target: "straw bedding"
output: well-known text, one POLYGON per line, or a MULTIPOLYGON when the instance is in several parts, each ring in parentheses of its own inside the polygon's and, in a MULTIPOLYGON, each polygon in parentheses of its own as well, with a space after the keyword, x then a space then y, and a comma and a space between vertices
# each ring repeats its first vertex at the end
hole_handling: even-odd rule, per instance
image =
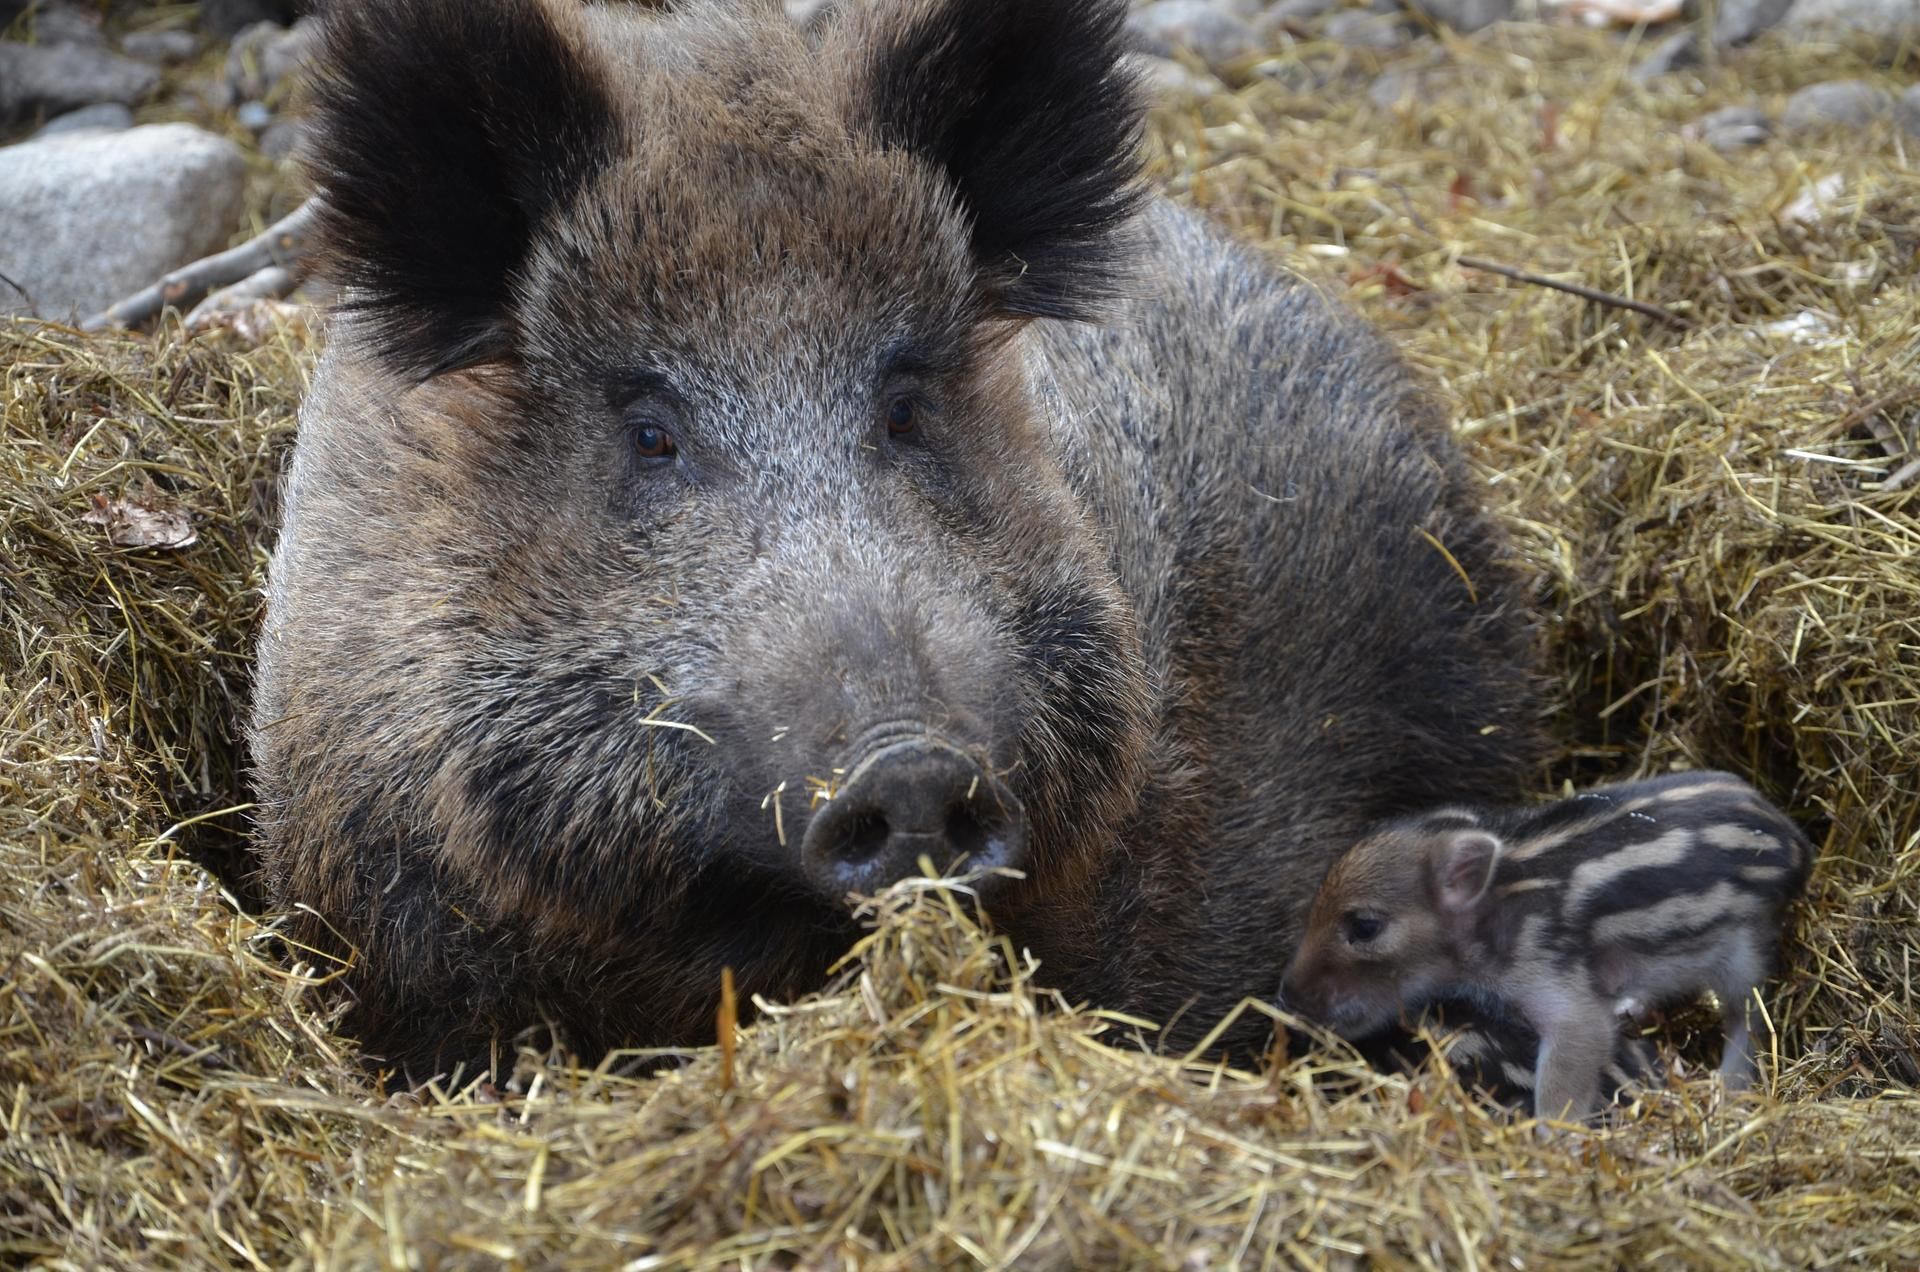
MULTIPOLYGON (((253 346, 232 335, 97 336, 17 323, 0 331, 0 1263, 60 1266, 1202 1267, 1215 1266, 1914 1266, 1920 1254, 1920 552, 1920 168, 1890 127, 1721 156, 1679 132, 1703 109, 1850 71, 1898 82, 1867 50, 1764 46, 1702 73, 1706 94, 1630 86, 1617 44, 1591 35, 1499 29, 1416 57, 1423 90, 1392 109, 1365 100, 1374 57, 1307 43, 1284 52, 1232 94, 1155 113, 1155 178, 1361 307, 1439 381, 1534 574, 1560 693, 1553 722, 1564 745, 1540 786, 1712 763, 1749 774, 1806 823, 1823 853, 1769 1005, 1779 1032, 1766 1091, 1732 1100, 1684 1076, 1641 1096, 1607 1129, 1547 1136, 1472 1099, 1438 1067, 1410 1076, 1371 1074, 1334 1051, 1262 1072, 1228 1071, 1124 1046, 1147 1026, 1057 1004, 1019 954, 970 923, 947 886, 907 886, 876 905, 872 933, 825 991, 650 1079, 523 1055, 512 1080, 383 1096, 331 1025, 317 968, 221 884, 244 834, 246 790, 234 740, 279 462, 315 339, 294 325, 253 346), (1671 321, 1460 265, 1462 254, 1658 306, 1671 321)), ((1692 1076, 1701 1055, 1684 1013, 1660 1033, 1692 1076)))

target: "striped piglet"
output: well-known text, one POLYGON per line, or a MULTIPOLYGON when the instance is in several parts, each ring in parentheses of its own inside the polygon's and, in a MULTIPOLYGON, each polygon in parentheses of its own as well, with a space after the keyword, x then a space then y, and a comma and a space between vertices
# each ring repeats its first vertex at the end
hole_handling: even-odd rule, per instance
POLYGON ((1603 1069, 1615 1054, 1621 1019, 1713 991, 1721 1005, 1725 1045, 1720 1071, 1730 1088, 1745 1087, 1757 1070, 1751 1035, 1756 989, 1772 971, 1784 909, 1806 882, 1812 848, 1798 828, 1745 782, 1726 773, 1699 771, 1600 788, 1545 806, 1496 811, 1451 807, 1382 825, 1333 865, 1316 895, 1300 945, 1282 980, 1283 1005, 1349 1038, 1364 1038, 1428 1002, 1448 996, 1498 999, 1525 1017, 1541 1036, 1534 1076, 1535 1109, 1540 1116, 1586 1117, 1597 1105, 1603 1069))

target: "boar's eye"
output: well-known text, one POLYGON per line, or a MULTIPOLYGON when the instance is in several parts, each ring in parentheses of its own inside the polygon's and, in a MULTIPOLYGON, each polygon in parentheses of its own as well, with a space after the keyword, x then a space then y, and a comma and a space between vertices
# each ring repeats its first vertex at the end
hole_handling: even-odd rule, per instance
POLYGON ((643 422, 634 431, 633 435, 635 452, 644 460, 664 460, 673 457, 677 451, 677 446, 671 434, 657 425, 643 422))
POLYGON ((884 414, 889 432, 897 437, 912 434, 917 424, 918 410, 913 398, 906 396, 892 398, 884 414))
POLYGON ((1360 911, 1349 911, 1342 916, 1341 924, 1344 937, 1349 944, 1360 945, 1370 943, 1378 937, 1386 926, 1385 918, 1376 914, 1360 911))

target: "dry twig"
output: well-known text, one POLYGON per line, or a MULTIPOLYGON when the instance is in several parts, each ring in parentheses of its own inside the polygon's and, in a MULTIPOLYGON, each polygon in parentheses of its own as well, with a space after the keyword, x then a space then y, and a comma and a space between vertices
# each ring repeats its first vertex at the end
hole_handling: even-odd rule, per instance
POLYGON ((312 228, 319 209, 318 198, 310 198, 297 209, 249 241, 173 271, 154 284, 87 319, 82 325, 85 330, 135 327, 156 317, 167 307, 184 308, 194 305, 216 289, 254 279, 276 268, 281 272, 267 276, 287 289, 277 294, 284 297, 303 279, 312 228))

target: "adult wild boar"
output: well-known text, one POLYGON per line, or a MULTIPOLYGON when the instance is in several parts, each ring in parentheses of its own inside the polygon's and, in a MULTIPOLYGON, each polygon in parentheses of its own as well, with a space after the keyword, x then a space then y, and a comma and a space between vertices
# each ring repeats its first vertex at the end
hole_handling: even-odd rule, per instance
POLYGON ((1378 819, 1441 801, 1508 797, 1528 761, 1535 693, 1519 594, 1442 418, 1379 338, 1195 218, 1138 190, 1139 100, 1123 68, 1121 0, 876 0, 803 37, 769 0, 689 0, 666 11, 546 0, 339 0, 327 15, 312 167, 325 199, 324 249, 344 297, 301 421, 270 585, 253 730, 265 881, 307 944, 353 957, 354 1026, 379 1054, 426 1073, 546 1020, 581 1050, 709 1039, 722 966, 749 992, 788 996, 815 984, 854 934, 847 898, 934 863, 1018 867, 983 903, 1068 994, 1202 1029, 1245 994, 1269 995, 1326 863, 1378 819))

